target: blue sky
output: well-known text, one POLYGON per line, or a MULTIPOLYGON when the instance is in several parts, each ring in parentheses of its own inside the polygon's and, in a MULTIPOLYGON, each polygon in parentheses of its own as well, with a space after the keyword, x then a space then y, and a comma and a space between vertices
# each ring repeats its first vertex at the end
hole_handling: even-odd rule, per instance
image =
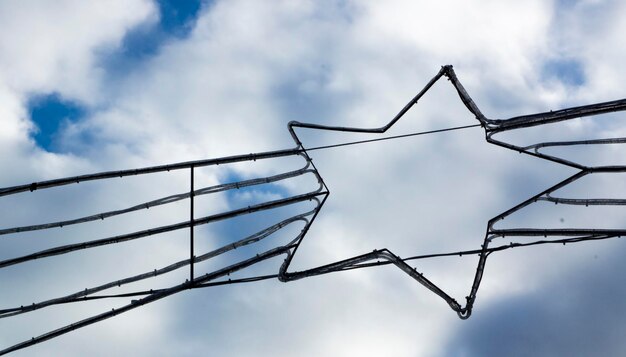
MULTIPOLYGON (((163 0, 155 2, 159 15, 158 22, 135 28, 125 34, 119 46, 109 53, 104 55, 101 63, 108 73, 118 76, 123 76, 157 54, 161 46, 174 39, 184 39, 192 29, 197 18, 202 2, 194 0, 176 1, 163 0)), ((28 110, 31 119, 38 129, 33 133, 33 138, 39 147, 45 150, 55 152, 63 151, 63 148, 57 145, 57 132, 63 129, 64 122, 69 121, 77 122, 92 109, 79 102, 64 98, 57 93, 38 93, 31 96, 28 105, 28 110)), ((207 1, 203 6, 211 6, 207 1)))
POLYGON ((575 87, 583 85, 585 81, 585 76, 582 64, 575 60, 558 60, 545 63, 544 75, 548 78, 553 78, 567 85, 575 87))
MULTIPOLYGON (((450 64, 487 117, 501 118, 626 97, 623 41, 625 4, 615 1, 559 1, 495 2, 333 1, 322 3, 306 0, 267 3, 248 0, 202 2, 133 0, 92 3, 68 0, 57 4, 37 0, 0 4, 0 19, 5 29, 0 36, 0 187, 73 175, 292 147, 286 125, 291 119, 331 125, 377 126, 386 123, 445 64, 450 64)), ((370 269, 284 283, 272 281, 186 292, 14 354, 18 356, 45 355, 198 355, 208 350, 219 356, 363 355, 425 356, 580 355, 590 350, 619 356, 626 348, 620 336, 597 331, 623 331, 625 324, 615 312, 624 296, 618 285, 623 243, 612 241, 504 252, 491 256, 472 318, 462 322, 440 299, 393 268, 370 269)), ((488 219, 572 173, 568 169, 486 144, 483 131, 478 129, 328 151, 315 151, 313 159, 332 192, 293 264, 298 270, 339 260, 386 247, 402 256, 480 247, 488 219)), ((0 271, 0 298, 1 307, 63 292, 163 266, 188 255, 187 235, 173 234, 149 240, 105 248, 0 271)), ((187 172, 81 185, 0 200, 0 227, 32 219, 40 221, 123 206, 189 190, 187 172)), ((143 211, 126 219, 0 240, 0 252, 31 251, 43 245, 125 232, 186 219, 188 206, 184 203, 143 211)), ((390 133, 397 134, 475 123, 448 83, 442 80, 390 133)), ((121 301, 47 310, 38 315, 0 320, 1 347, 125 303, 121 301)), ((417 268, 460 300, 468 293, 476 262, 472 257, 419 262, 417 268)), ((197 171, 197 185, 209 186, 233 180, 285 172, 291 164, 272 160, 197 171)), ((297 191, 300 184, 287 182, 205 199, 199 205, 198 216, 297 191)), ((534 206, 514 218, 510 225, 561 224, 585 219, 621 224, 625 215, 619 210, 590 216, 590 211, 564 213, 553 206, 538 211, 534 206)), ((623 136, 626 131, 610 120, 580 120, 546 131, 518 133, 521 141, 555 133, 561 138, 623 136)), ((254 222, 242 220, 198 229, 198 250, 209 249, 276 216, 269 214, 254 222)), ((370 136, 303 132, 306 146, 365 139, 370 136)), ((622 152, 618 148, 584 155, 610 161, 622 152)), ((178 284, 177 276, 148 283, 147 287, 178 284)), ((281 264, 278 258, 255 271, 272 272, 281 264)), ((584 184, 570 194, 588 195, 584 184)), ((618 191, 625 187, 619 179, 610 182, 618 191)), ((229 256, 239 260, 248 250, 229 256)))
POLYGON ((161 47, 169 41, 177 39, 184 39, 193 28, 201 6, 210 6, 210 2, 203 2, 194 0, 184 1, 167 1, 155 1, 158 8, 159 17, 157 22, 135 28, 126 33, 120 46, 111 53, 105 54, 102 64, 107 70, 123 76, 127 71, 132 70, 134 66, 141 66, 142 62, 157 54, 161 47))
POLYGON ((80 120, 85 115, 86 109, 78 104, 73 102, 65 101, 56 94, 42 94, 31 99, 28 107, 31 119, 37 126, 37 130, 33 133, 33 137, 38 146, 48 151, 55 151, 55 138, 56 134, 59 130, 63 130, 63 124, 67 125, 67 122, 80 120))

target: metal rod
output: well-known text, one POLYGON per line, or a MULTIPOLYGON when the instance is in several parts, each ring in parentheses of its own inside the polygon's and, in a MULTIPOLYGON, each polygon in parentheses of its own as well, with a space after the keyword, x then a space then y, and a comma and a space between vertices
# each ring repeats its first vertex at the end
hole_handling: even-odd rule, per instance
POLYGON ((195 229, 194 220, 194 195, 195 197, 194 188, 194 167, 193 164, 190 168, 190 223, 191 221, 190 230, 190 282, 193 282, 194 276, 194 227, 195 229))

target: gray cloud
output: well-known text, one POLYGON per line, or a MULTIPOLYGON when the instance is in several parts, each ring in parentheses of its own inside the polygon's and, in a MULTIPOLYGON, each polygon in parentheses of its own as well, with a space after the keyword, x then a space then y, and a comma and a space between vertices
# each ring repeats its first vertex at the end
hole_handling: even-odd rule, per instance
MULTIPOLYGON (((568 270, 543 282, 539 289, 522 294, 492 301, 466 324, 457 327, 455 332, 449 337, 448 346, 444 355, 453 356, 552 356, 556 355, 585 356, 600 354, 613 355, 622 355, 626 349, 626 343, 623 338, 626 327, 620 312, 623 307, 623 297, 626 291, 618 276, 624 267, 624 262, 619 253, 623 242, 606 243, 616 251, 596 254, 590 253, 584 259, 580 259, 568 270)), ((568 249, 564 248, 557 254, 568 255, 568 249)), ((518 284, 521 282, 512 280, 510 284, 518 284)), ((529 275, 527 279, 537 279, 529 275)))

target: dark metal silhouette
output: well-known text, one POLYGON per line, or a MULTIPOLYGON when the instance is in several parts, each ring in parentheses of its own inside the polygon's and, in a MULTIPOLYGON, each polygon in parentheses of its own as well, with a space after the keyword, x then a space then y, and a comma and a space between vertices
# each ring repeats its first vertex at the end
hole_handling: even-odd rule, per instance
POLYGON ((21 349, 103 320, 188 289, 256 281, 275 278, 284 282, 340 271, 390 264, 395 265, 419 283, 440 297, 464 320, 471 315, 488 257, 491 253, 517 247, 608 239, 626 234, 625 229, 499 229, 494 227, 497 222, 537 201, 545 201, 567 205, 626 205, 626 199, 581 199, 553 197, 553 193, 585 176, 597 173, 626 173, 626 166, 589 166, 544 153, 541 149, 559 146, 626 144, 626 138, 544 142, 522 147, 495 139, 496 135, 508 131, 589 116, 626 110, 626 99, 504 119, 489 119, 484 116, 458 80, 451 66, 443 66, 437 75, 387 124, 378 128, 359 128, 321 125, 291 121, 287 126, 296 146, 290 149, 187 162, 129 170, 111 171, 39 182, 0 189, 0 197, 83 182, 180 170, 190 170, 190 191, 124 208, 86 216, 48 223, 0 229, 0 235, 4 235, 69 226, 103 219, 187 199, 190 201, 190 219, 179 223, 98 239, 59 246, 0 261, 0 268, 21 264, 37 259, 66 254, 105 245, 119 243, 183 229, 190 229, 190 257, 161 268, 89 288, 63 296, 18 307, 0 310, 0 319, 34 311, 53 305, 117 297, 137 297, 122 308, 113 309, 30 339, 0 351, 0 355, 21 349), (512 150, 577 169, 574 175, 535 195, 489 220, 485 236, 480 249, 400 258, 385 248, 330 264, 301 271, 290 271, 289 267, 300 245, 329 195, 329 190, 309 155, 311 151, 367 142, 476 127, 484 127, 487 142, 512 150), (445 76, 449 79, 465 106, 478 119, 478 124, 391 137, 305 149, 296 132, 296 128, 363 133, 386 133, 440 78, 445 76), (308 211, 296 214, 244 238, 200 255, 195 255, 193 228, 198 226, 254 213, 297 204, 311 201, 314 207, 308 211), (318 187, 312 191, 199 218, 194 217, 194 197, 283 181, 308 175, 318 181, 318 187), (479 259, 470 292, 463 306, 406 262, 414 260, 447 256, 477 255, 479 259), (303 163, 302 168, 276 175, 227 183, 208 187, 196 188, 194 181, 194 168, 276 158, 286 156, 301 156, 303 163), (238 248, 261 241, 284 228, 297 223, 303 224, 301 231, 286 244, 270 249, 221 269, 200 275, 194 273, 194 265, 238 248), (96 295, 105 290, 162 275, 189 266, 190 276, 186 282, 167 288, 121 294, 96 295), (281 255, 286 257, 277 274, 230 280, 218 280, 268 259, 281 255), (500 237, 540 237, 547 239, 490 247, 491 242, 500 237))

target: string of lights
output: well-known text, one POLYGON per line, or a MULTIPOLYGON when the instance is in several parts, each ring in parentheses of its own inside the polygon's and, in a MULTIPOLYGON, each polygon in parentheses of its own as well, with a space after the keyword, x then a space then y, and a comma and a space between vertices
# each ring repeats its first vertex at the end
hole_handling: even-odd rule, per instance
POLYGON ((616 238, 626 235, 625 229, 569 228, 496 228, 497 223, 528 206, 540 201, 563 205, 590 206, 626 206, 626 199, 612 198, 571 198, 554 196, 555 192, 587 176, 600 173, 613 174, 626 172, 625 165, 589 166, 542 150, 554 147, 574 147, 586 145, 617 145, 626 143, 626 138, 607 138, 567 141, 550 141, 521 146, 496 138, 502 133, 585 117, 626 110, 626 99, 504 119, 490 119, 484 116, 460 82, 451 66, 443 66, 419 93, 393 118, 383 126, 375 128, 361 128, 290 122, 287 127, 295 143, 295 148, 125 170, 103 172, 0 188, 0 197, 22 194, 79 183, 174 171, 189 170, 190 182, 189 191, 146 201, 123 208, 43 223, 2 228, 0 234, 5 239, 21 234, 83 224, 189 199, 191 213, 189 220, 95 239, 84 239, 77 243, 64 244, 0 260, 0 269, 57 256, 73 254, 107 245, 114 245, 185 229, 190 229, 190 257, 159 268, 83 289, 61 296, 15 307, 0 309, 0 319, 31 312, 51 306, 97 300, 131 298, 130 302, 120 308, 109 310, 29 339, 0 351, 1 355, 34 345, 186 290, 275 279, 285 282, 338 272, 393 264, 423 286, 441 298, 463 319, 470 318, 485 270, 487 258, 494 253, 514 248, 553 244, 567 244, 616 238), (420 255, 402 258, 384 248, 324 265, 300 271, 290 271, 290 264, 329 196, 330 192, 309 154, 314 151, 468 129, 482 126, 487 143, 576 169, 573 175, 488 220, 485 235, 479 249, 420 255), (446 77, 452 84, 462 102, 479 123, 474 124, 329 145, 305 148, 296 132, 296 128, 329 131, 382 134, 386 132, 406 114, 441 77, 446 77), (193 213, 196 197, 285 182, 299 178, 312 178, 317 184, 316 189, 196 218, 193 213), (253 233, 198 255, 194 251, 194 228, 200 226, 288 207, 294 214, 253 233), (478 256, 478 262, 469 294, 463 305, 409 264, 419 260, 453 256, 478 256), (298 169, 261 177, 196 188, 194 169, 205 167, 279 158, 298 155, 304 164, 298 169), (289 235, 289 241, 202 275, 193 270, 195 265, 223 255, 236 249, 264 241, 279 232, 289 235), (168 274, 189 267, 189 277, 185 282, 169 287, 118 293, 104 293, 108 290, 168 274), (230 275, 245 270, 262 262, 281 256, 285 258, 277 273, 231 279, 230 275), (521 242, 491 246, 493 240, 520 238, 521 242), (301 225, 298 233, 287 231, 286 227, 293 227, 297 221, 301 225), (528 237, 545 237, 539 240, 525 241, 528 237))

